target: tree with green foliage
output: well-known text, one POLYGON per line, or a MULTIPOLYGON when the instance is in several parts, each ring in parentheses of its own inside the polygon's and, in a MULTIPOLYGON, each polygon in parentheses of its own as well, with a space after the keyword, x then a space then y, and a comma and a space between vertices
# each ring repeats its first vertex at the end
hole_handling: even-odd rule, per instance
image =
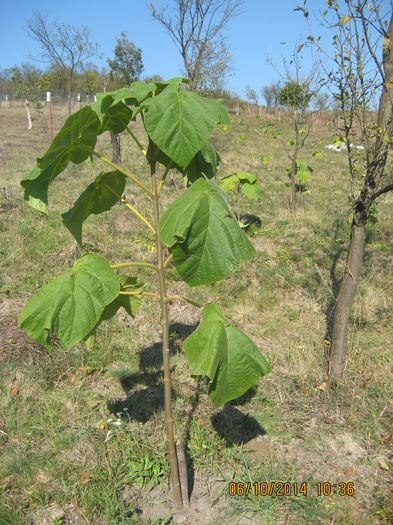
POLYGON ((143 70, 142 51, 141 49, 136 47, 134 43, 128 40, 127 33, 122 32, 114 49, 114 58, 107 61, 112 79, 118 83, 118 87, 123 87, 128 86, 133 82, 139 79, 143 70))
MULTIPOLYGON (((139 79, 143 69, 142 54, 142 50, 136 47, 135 44, 129 41, 125 32, 122 32, 120 38, 117 39, 117 44, 114 50, 114 58, 106 60, 110 69, 110 78, 116 83, 117 87, 123 87, 128 86, 133 82, 139 79)), ((117 163, 121 163, 121 147, 119 135, 111 132, 112 154, 112 160, 117 163)))
POLYGON ((255 344, 242 331, 226 320, 219 306, 212 303, 202 307, 192 299, 168 292, 167 272, 172 264, 181 279, 191 287, 212 284, 229 276, 239 264, 249 262, 256 253, 230 209, 224 192, 212 181, 217 171, 218 155, 208 139, 217 125, 227 126, 230 121, 222 100, 204 98, 180 86, 186 79, 173 79, 167 82, 135 82, 126 88, 98 95, 94 107, 87 106, 68 118, 47 152, 37 161, 37 165, 21 183, 25 192, 24 197, 29 206, 48 214, 48 187, 70 162, 79 164, 91 158, 111 171, 103 171, 90 183, 68 211, 62 214, 63 223, 78 242, 82 243, 83 224, 89 216, 105 212, 120 202, 154 235, 156 250, 156 263, 141 261, 122 261, 111 264, 98 254, 90 253, 75 261, 73 266, 44 286, 24 307, 19 318, 19 323, 33 339, 50 349, 53 333, 68 348, 83 340, 90 342, 101 322, 114 316, 122 306, 131 317, 135 317, 140 303, 144 298, 159 301, 161 313, 162 345, 164 384, 165 421, 174 499, 179 506, 187 502, 185 466, 180 443, 176 451, 171 398, 171 382, 169 348, 169 305, 176 301, 188 303, 201 310, 201 321, 197 329, 184 342, 184 350, 193 376, 205 375, 209 379, 208 394, 216 408, 242 395, 271 369, 255 344), (102 154, 95 151, 97 137, 107 130, 117 134, 125 130, 137 146, 146 163, 147 173, 145 179, 137 178, 129 171, 113 163, 102 154), (186 190, 160 215, 161 193, 170 189, 164 184, 171 170, 184 179, 186 190), (150 204, 150 216, 146 216, 124 197, 126 182, 137 185, 143 192, 145 199, 140 203, 145 209, 147 200, 150 204), (156 290, 147 289, 136 272, 140 266, 156 274, 156 290), (130 124, 138 114, 142 115, 145 137, 137 137, 130 124), (118 276, 116 270, 125 270, 127 274, 118 276))
POLYGON ((91 67, 81 72, 78 78, 78 86, 79 90, 87 95, 89 102, 97 91, 99 82, 99 76, 96 70, 91 67))
POLYGON ((32 129, 32 122, 30 108, 30 103, 33 101, 38 100, 40 91, 40 79, 42 75, 41 71, 30 64, 25 63, 19 67, 15 66, 10 69, 10 80, 14 93, 17 98, 22 98, 25 106, 28 122, 28 130, 32 129))
MULTIPOLYGON (((367 222, 373 219, 373 208, 377 199, 393 190, 392 163, 388 161, 388 151, 392 148, 393 126, 393 14, 393 2, 388 2, 390 9, 381 1, 366 2, 362 0, 346 0, 342 2, 329 1, 323 16, 323 27, 333 33, 333 52, 329 52, 329 45, 322 47, 321 38, 311 35, 307 38, 324 54, 324 71, 326 78, 326 85, 340 108, 340 121, 339 136, 346 147, 351 193, 349 197, 352 205, 352 225, 344 273, 335 300, 332 312, 333 317, 329 366, 329 375, 333 380, 342 378, 346 363, 348 334, 352 306, 362 274, 367 222), (369 110, 377 99, 378 110, 374 113, 369 110), (353 147, 360 140, 364 151, 353 147)), ((308 19, 308 10, 303 6, 298 8, 308 19)))
POLYGON ((310 70, 306 75, 302 66, 302 61, 303 57, 301 53, 303 46, 297 45, 293 53, 289 65, 285 58, 283 58, 283 65, 285 73, 281 75, 284 81, 283 87, 280 88, 277 94, 277 98, 279 105, 285 107, 288 115, 292 132, 290 136, 282 138, 280 132, 274 136, 279 139, 284 149, 291 164, 290 169, 291 188, 290 209, 292 217, 295 217, 296 211, 296 189, 299 171, 298 168, 298 156, 300 152, 304 147, 309 135, 311 127, 309 115, 307 109, 313 95, 318 92, 318 72, 319 64, 317 59, 314 59, 310 70))
POLYGON ((300 111, 305 110, 309 104, 312 94, 309 89, 308 83, 301 84, 301 83, 294 81, 289 81, 278 91, 278 103, 284 107, 294 109, 300 111))

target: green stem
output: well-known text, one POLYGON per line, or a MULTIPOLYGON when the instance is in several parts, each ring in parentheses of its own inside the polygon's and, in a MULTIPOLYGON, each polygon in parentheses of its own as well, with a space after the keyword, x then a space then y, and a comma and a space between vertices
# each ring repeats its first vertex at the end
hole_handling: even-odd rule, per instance
POLYGON ((192 305, 200 309, 204 308, 203 307, 203 305, 201 305, 185 297, 181 296, 167 296, 166 299, 167 302, 174 301, 179 301, 187 303, 192 305))
POLYGON ((166 267, 171 261, 173 257, 173 256, 171 253, 166 259, 163 264, 164 268, 166 268, 166 267))
POLYGON ((120 263, 112 265, 111 266, 112 269, 116 269, 128 267, 145 267, 153 269, 158 272, 158 268, 155 264, 144 262, 129 262, 127 263, 120 263))
POLYGON ((173 162, 171 161, 170 161, 163 174, 160 180, 160 181, 157 193, 158 193, 158 197, 160 195, 163 185, 168 174, 172 166, 173 162))
POLYGON ((124 199, 121 199, 121 202, 131 211, 151 230, 154 235, 156 234, 155 229, 147 219, 131 205, 124 199))
POLYGON ((151 191, 140 181, 135 177, 119 166, 110 161, 109 159, 99 153, 95 151, 93 153, 94 157, 95 156, 105 163, 109 165, 137 184, 138 186, 142 188, 144 192, 148 194, 153 199, 153 195, 151 191))
POLYGON ((137 296, 137 295, 144 296, 154 297, 160 300, 161 302, 161 296, 158 294, 154 292, 145 292, 135 291, 131 292, 121 291, 119 293, 120 295, 137 296))
POLYGON ((131 205, 123 198, 109 186, 107 186, 110 192, 118 198, 122 204, 123 204, 142 221, 152 232, 155 236, 155 230, 151 223, 137 210, 131 205))
POLYGON ((143 146, 135 135, 128 126, 126 129, 129 134, 134 141, 145 157, 146 157, 147 153, 143 146))
POLYGON ((150 163, 153 199, 154 222, 155 230, 157 263, 160 289, 161 322, 162 326, 162 343, 164 382, 164 394, 165 416, 166 431, 172 484, 175 502, 177 506, 182 507, 182 498, 176 451, 173 422, 171 392, 171 388, 169 348, 169 320, 166 290, 165 271, 163 257, 163 247, 158 232, 159 218, 159 196, 157 190, 157 183, 155 169, 155 162, 153 159, 150 163))

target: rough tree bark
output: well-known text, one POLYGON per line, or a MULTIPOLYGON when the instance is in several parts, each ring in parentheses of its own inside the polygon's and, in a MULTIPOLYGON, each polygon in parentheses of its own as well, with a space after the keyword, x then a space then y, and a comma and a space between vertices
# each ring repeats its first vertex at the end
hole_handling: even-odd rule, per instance
POLYGON ((393 131, 393 105, 392 101, 393 61, 393 13, 386 34, 388 45, 384 45, 381 72, 384 82, 379 102, 377 121, 377 134, 373 149, 369 152, 369 159, 367 163, 366 176, 359 196, 355 203, 351 233, 346 265, 340 288, 335 302, 332 333, 332 342, 329 363, 329 378, 338 379, 342 377, 346 362, 347 352, 347 345, 350 317, 352 307, 363 265, 363 258, 365 243, 365 229, 370 207, 374 200, 381 195, 393 190, 393 184, 388 184, 380 188, 385 168, 390 141, 393 131))
POLYGON ((111 141, 112 147, 112 161, 113 163, 121 165, 121 152, 120 139, 119 135, 115 134, 111 131, 110 132, 111 141))

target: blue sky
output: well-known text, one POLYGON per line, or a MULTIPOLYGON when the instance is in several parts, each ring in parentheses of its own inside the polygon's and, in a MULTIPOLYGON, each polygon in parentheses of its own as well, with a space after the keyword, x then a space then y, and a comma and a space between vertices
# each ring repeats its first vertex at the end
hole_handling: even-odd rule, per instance
MULTIPOLYGON (((126 31, 130 40, 143 50, 144 75, 159 74, 165 78, 181 75, 181 58, 169 36, 165 31, 151 16, 149 6, 150 0, 117 0, 113 2, 98 0, 93 1, 87 0, 18 0, 14 2, 2 2, 0 29, 0 68, 10 67, 31 60, 31 55, 39 56, 39 45, 29 38, 25 29, 25 19, 31 16, 34 9, 38 10, 49 18, 75 26, 86 25, 99 45, 104 58, 94 61, 99 65, 105 65, 106 58, 111 56, 117 38, 122 31, 126 31)), ((245 85, 249 84, 257 90, 277 79, 279 75, 265 59, 268 55, 280 70, 283 54, 288 57, 301 36, 305 37, 308 33, 307 23, 302 15, 293 11, 303 0, 245 0, 240 15, 231 20, 227 27, 225 34, 233 56, 233 75, 227 79, 226 87, 244 96, 245 85)), ((316 13, 325 9, 326 0, 308 0, 310 10, 316 13)), ((170 6, 173 0, 154 0, 154 4, 159 9, 165 6, 170 6)), ((305 71, 308 65, 307 57, 304 62, 305 71)))

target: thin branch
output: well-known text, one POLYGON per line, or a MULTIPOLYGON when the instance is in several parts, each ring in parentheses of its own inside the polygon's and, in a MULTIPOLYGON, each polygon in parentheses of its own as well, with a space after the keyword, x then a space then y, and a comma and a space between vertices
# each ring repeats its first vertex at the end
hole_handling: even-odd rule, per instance
POLYGON ((158 269, 157 265, 151 263, 143 262, 129 262, 127 263, 120 263, 112 265, 111 266, 112 269, 116 269, 130 267, 143 267, 150 268, 156 271, 158 271, 158 269))
POLYGON ((179 301, 187 303, 192 305, 202 310, 203 306, 185 297, 181 296, 175 296, 177 295, 174 296, 167 296, 166 300, 168 301, 166 302, 175 301, 179 301))
POLYGON ((122 197, 109 186, 107 186, 107 187, 112 194, 117 197, 117 199, 133 213, 151 230, 153 234, 155 234, 155 230, 151 223, 139 212, 122 197))
POLYGON ((136 136, 127 125, 126 129, 129 134, 138 147, 141 151, 146 158, 147 153, 146 150, 140 142, 136 136))
POLYGON ((102 161, 115 169, 134 182, 140 187, 153 199, 153 195, 151 191, 141 182, 135 177, 119 166, 115 164, 105 157, 99 153, 95 151, 94 150, 93 154, 102 161))
POLYGON ((375 200, 378 197, 393 190, 393 183, 392 183, 388 185, 374 193, 371 197, 371 200, 375 200))
POLYGON ((165 269, 166 267, 171 261, 173 257, 173 256, 171 253, 164 262, 163 265, 165 269))
POLYGON ((161 300, 161 296, 158 294, 154 292, 137 292, 139 291, 132 292, 120 291, 120 295, 139 296, 145 296, 157 298, 159 300, 161 300))
POLYGON ((168 164, 160 180, 157 192, 158 196, 160 195, 162 187, 169 172, 173 165, 173 161, 171 160, 168 164))

